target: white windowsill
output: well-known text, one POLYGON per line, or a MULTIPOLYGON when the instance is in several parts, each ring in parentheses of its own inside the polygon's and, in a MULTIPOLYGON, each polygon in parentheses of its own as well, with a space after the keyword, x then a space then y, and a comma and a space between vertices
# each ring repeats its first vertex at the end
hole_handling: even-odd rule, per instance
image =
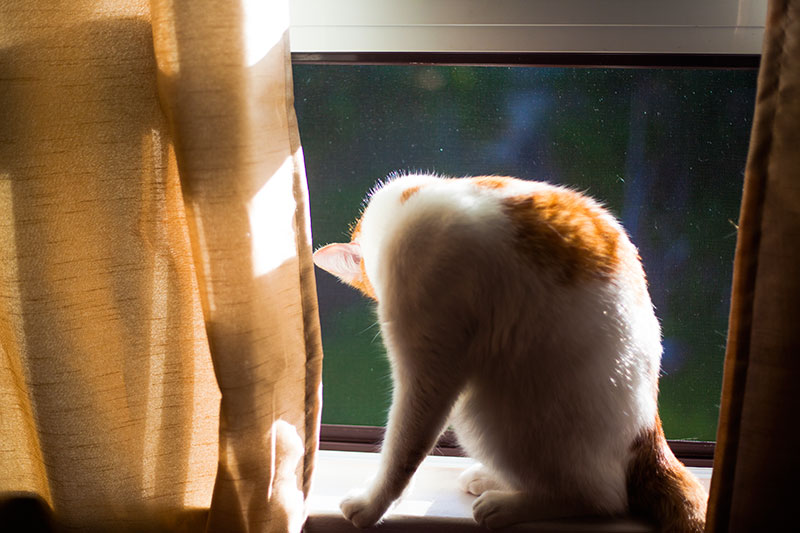
MULTIPOLYGON (((418 470, 411 490, 404 499, 389 512, 381 525, 373 529, 386 533, 405 531, 486 531, 475 524, 472 517, 471 507, 474 497, 461 492, 456 481, 459 473, 473 463, 472 459, 456 457, 428 456, 418 470)), ((318 455, 313 486, 309 499, 309 518, 303 531, 310 533, 334 533, 338 531, 357 531, 341 515, 338 505, 342 497, 352 489, 364 486, 366 481, 377 471, 379 456, 373 453, 330 451, 319 451, 318 455)), ((601 519, 563 520, 519 525, 508 529, 513 531, 558 532, 651 532, 655 530, 649 525, 637 520, 625 519, 601 519)), ((707 488, 710 482, 711 468, 690 468, 707 488)))

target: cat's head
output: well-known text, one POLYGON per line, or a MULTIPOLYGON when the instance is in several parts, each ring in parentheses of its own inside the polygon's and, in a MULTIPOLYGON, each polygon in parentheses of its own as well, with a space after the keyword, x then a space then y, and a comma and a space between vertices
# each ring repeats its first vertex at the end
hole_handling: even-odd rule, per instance
POLYGON ((315 251, 313 255, 314 263, 320 268, 332 274, 345 283, 359 290, 369 298, 377 300, 374 288, 367 274, 360 243, 358 239, 360 234, 361 220, 359 220, 351 232, 351 241, 347 243, 335 243, 329 244, 315 251))
POLYGON ((359 290, 373 300, 378 300, 374 289, 367 275, 361 250, 361 245, 354 240, 348 243, 337 243, 329 244, 317 250, 313 256, 314 262, 317 266, 339 278, 343 282, 359 290))
POLYGON ((419 188, 438 179, 434 176, 425 174, 406 174, 394 173, 378 183, 368 194, 362 214, 353 226, 350 235, 350 242, 329 244, 317 250, 313 256, 315 265, 332 274, 345 283, 357 289, 373 300, 378 300, 373 279, 368 276, 368 272, 376 275, 376 255, 377 243, 385 237, 387 227, 396 221, 398 211, 419 188), (369 256, 369 265, 365 266, 365 255, 369 256), (372 255, 364 252, 373 251, 372 255))

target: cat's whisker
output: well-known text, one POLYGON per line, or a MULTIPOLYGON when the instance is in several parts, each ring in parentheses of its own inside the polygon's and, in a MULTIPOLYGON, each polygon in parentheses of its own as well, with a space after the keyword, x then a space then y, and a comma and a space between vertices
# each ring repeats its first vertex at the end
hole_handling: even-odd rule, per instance
POLYGON ((358 331, 358 335, 364 334, 364 333, 378 325, 379 325, 379 321, 376 321, 359 332, 358 331))

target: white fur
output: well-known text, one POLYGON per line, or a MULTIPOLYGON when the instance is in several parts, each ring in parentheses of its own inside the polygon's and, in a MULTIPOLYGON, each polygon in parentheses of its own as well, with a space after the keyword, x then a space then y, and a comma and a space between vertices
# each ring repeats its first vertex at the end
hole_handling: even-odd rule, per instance
MULTIPOLYGON (((369 491, 341 503, 344 514, 360 528, 375 524, 402 490, 447 423, 452 424, 464 449, 487 466, 473 475, 481 493, 474 506, 476 520, 491 527, 557 516, 625 512, 627 504, 625 472, 633 439, 656 419, 656 381, 661 352, 659 326, 648 298, 635 297, 644 280, 639 271, 573 284, 559 283, 550 273, 523 260, 515 248, 513 231, 500 199, 551 186, 545 184, 517 182, 510 189, 481 189, 468 180, 446 180, 424 175, 409 175, 392 180, 374 193, 362 217, 358 239, 366 271, 378 298, 378 313, 393 372, 395 386, 380 470, 369 491), (418 185, 422 188, 402 202, 403 191, 418 185)), ((637 253, 619 227, 626 253, 637 253)))

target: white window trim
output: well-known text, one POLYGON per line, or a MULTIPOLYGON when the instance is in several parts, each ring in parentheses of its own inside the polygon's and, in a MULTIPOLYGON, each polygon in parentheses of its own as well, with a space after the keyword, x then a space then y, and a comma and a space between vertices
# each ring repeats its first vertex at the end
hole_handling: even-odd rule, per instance
POLYGON ((519 52, 713 54, 760 55, 768 0, 620 0, 612 1, 588 0, 291 0, 291 46, 293 52, 519 52))

